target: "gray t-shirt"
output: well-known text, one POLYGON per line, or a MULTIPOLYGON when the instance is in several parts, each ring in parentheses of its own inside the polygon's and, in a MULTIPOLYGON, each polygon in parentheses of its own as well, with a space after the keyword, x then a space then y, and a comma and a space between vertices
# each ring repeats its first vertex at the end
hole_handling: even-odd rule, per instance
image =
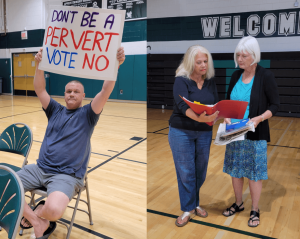
POLYGON ((73 175, 78 178, 83 178, 87 168, 88 155, 90 146, 90 141, 94 128, 98 121, 100 114, 95 114, 91 107, 91 104, 89 104, 74 110, 69 110, 51 98, 50 102, 46 110, 44 110, 48 119, 48 124, 37 162, 37 164, 44 172, 57 174, 58 173, 73 175))

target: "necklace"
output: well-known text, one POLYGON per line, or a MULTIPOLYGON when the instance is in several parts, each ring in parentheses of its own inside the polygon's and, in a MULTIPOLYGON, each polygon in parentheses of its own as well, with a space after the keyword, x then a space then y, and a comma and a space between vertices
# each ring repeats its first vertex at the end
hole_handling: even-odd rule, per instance
POLYGON ((196 84, 199 89, 202 89, 202 87, 204 83, 204 79, 202 77, 197 79, 190 77, 190 79, 192 79, 196 84))
POLYGON ((195 81, 197 85, 198 88, 201 89, 202 89, 203 83, 204 85, 204 80, 202 79, 195 81))

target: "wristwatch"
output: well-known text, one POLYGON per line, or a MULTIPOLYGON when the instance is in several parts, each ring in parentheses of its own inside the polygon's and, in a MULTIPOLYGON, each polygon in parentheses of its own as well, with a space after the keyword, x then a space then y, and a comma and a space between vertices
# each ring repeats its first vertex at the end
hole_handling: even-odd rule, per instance
POLYGON ((262 119, 261 122, 265 121, 264 120, 264 117, 265 116, 261 115, 262 119))

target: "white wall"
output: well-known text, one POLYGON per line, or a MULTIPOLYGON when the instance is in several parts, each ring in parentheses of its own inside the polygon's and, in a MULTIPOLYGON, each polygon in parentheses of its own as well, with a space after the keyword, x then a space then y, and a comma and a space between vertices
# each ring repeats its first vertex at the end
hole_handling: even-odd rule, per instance
MULTIPOLYGON (((45 28, 45 20, 47 16, 47 11, 46 10, 49 6, 54 5, 62 5, 61 0, 6 0, 6 10, 7 18, 6 16, 7 24, 7 32, 13 32, 27 30, 41 29, 45 28)), ((0 33, 4 32, 3 4, 3 0, 0 0, 0 33)))
MULTIPOLYGON (((262 11, 271 12, 275 10, 292 9, 299 18, 300 14, 300 7, 294 7, 295 0, 149 0, 147 3, 147 18, 152 19, 172 17, 206 16, 210 15, 227 14, 237 14, 247 12, 251 12, 262 11)), ((156 41, 152 42, 148 39, 147 45, 151 45, 151 51, 149 48, 147 53, 158 54, 178 54, 185 53, 188 47, 192 45, 199 44, 205 46, 211 53, 229 53, 234 52, 236 46, 240 38, 238 37, 228 39, 224 38, 222 39, 218 38, 212 39, 207 38, 196 40, 168 41, 156 41)), ((271 36, 263 38, 257 38, 262 52, 295 51, 300 51, 300 35, 298 31, 295 35, 290 35, 286 37, 279 37, 275 34, 271 36)), ((201 26, 201 22, 199 17, 199 26, 201 26)), ((299 25, 298 29, 300 29, 300 23, 295 23, 299 25)), ((278 28, 278 22, 276 26, 278 28)))
POLYGON ((4 29, 4 15, 3 6, 2 8, 3 4, 3 2, 4 1, 0 0, 0 33, 5 32, 3 31, 4 29))
POLYGON ((12 32, 21 31, 25 29, 28 30, 39 29, 43 28, 43 24, 44 10, 43 6, 44 0, 6 0, 7 22, 7 26, 8 32, 12 32))
MULTIPOLYGON (((296 0, 147 0, 147 18, 162 18, 166 17, 189 16, 193 16, 215 14, 256 11, 286 9, 293 8, 296 0)), ((300 10, 299 7, 294 9, 300 10)))

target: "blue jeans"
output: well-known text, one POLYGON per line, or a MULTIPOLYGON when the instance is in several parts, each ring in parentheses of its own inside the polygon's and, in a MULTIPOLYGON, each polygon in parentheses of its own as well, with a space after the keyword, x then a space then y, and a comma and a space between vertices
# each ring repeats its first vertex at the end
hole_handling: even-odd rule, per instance
POLYGON ((173 128, 170 125, 168 139, 169 137, 169 142, 172 152, 176 170, 178 185, 180 199, 181 209, 183 211, 190 211, 196 208, 199 204, 199 194, 200 188, 205 181, 212 137, 212 131, 196 131, 173 128))

